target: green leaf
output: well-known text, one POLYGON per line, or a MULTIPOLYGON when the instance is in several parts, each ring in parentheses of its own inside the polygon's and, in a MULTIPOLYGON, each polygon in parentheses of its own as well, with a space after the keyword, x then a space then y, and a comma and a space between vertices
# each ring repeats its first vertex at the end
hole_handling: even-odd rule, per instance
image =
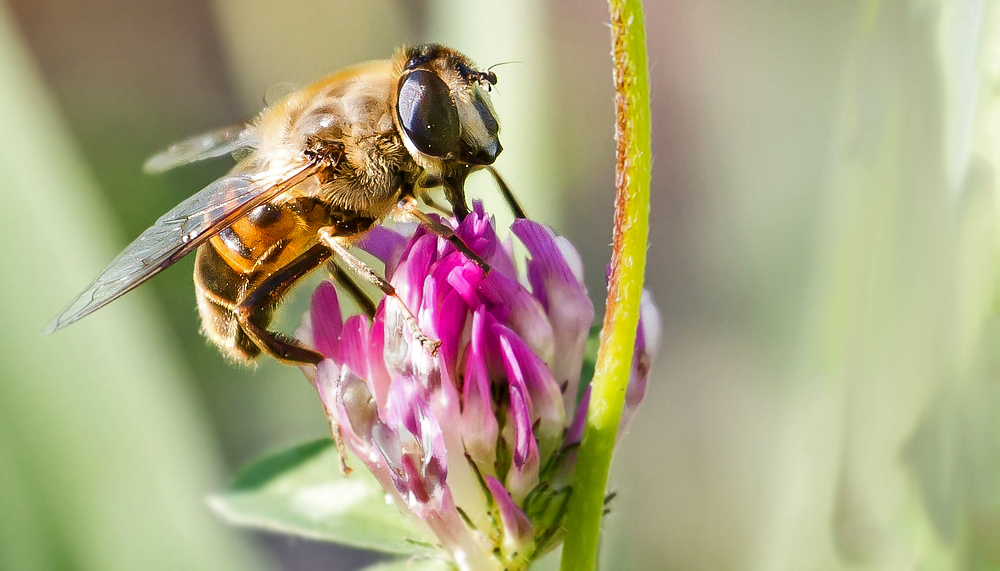
POLYGON ((409 558, 407 559, 397 559, 379 563, 363 568, 362 571, 455 571, 454 565, 444 559, 436 558, 409 558))
POLYGON ((238 525, 348 545, 359 548, 399 554, 424 554, 433 551, 431 544, 411 522, 391 503, 375 478, 357 461, 352 463, 357 468, 348 478, 341 475, 337 450, 328 438, 300 445, 258 460, 242 470, 226 492, 211 496, 208 501, 212 509, 226 521, 238 525))

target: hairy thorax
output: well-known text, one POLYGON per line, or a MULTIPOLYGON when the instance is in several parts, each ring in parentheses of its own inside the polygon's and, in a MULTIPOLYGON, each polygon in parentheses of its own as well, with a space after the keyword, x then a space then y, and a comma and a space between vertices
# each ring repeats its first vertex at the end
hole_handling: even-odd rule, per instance
POLYGON ((256 124, 260 134, 259 156, 301 156, 304 149, 325 144, 336 145, 340 155, 335 166, 297 186, 287 197, 306 196, 318 198, 336 208, 363 214, 387 212, 396 200, 402 173, 413 168, 411 159, 395 127, 392 112, 395 84, 389 62, 374 62, 343 71, 315 84, 312 89, 303 90, 278 103, 262 113, 256 124))

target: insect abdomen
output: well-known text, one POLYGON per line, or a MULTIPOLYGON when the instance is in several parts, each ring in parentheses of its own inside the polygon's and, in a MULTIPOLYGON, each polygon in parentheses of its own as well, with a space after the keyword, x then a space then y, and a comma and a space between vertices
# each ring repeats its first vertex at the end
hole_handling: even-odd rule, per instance
MULTIPOLYGON (((235 271, 219 253, 212 243, 201 245, 197 250, 194 273, 194 278, 197 304, 202 324, 202 331, 226 356, 243 363, 252 362, 262 351, 245 333, 238 322, 234 309, 245 295, 250 283, 248 276, 235 271)), ((258 324, 266 327, 271 318, 271 312, 252 317, 258 324)))
POLYGON ((316 244, 318 228, 332 223, 327 206, 315 198, 299 197, 279 205, 265 203, 221 231, 198 249, 194 275, 199 310, 205 335, 220 347, 223 353, 237 361, 250 362, 261 353, 261 347, 246 332, 238 314, 242 312, 249 323, 262 331, 268 328, 281 295, 271 298, 248 300, 248 295, 266 282, 269 276, 281 271, 316 244))

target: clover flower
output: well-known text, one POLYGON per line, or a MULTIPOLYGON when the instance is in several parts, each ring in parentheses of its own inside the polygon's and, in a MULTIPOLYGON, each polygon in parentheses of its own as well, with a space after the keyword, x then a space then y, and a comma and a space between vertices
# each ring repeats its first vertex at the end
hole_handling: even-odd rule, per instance
MULTIPOLYGON (((319 285, 298 337, 327 357, 316 369, 303 368, 321 397, 336 438, 365 464, 400 509, 413 515, 460 569, 524 569, 539 555, 558 545, 590 391, 580 390, 581 372, 594 310, 583 283, 581 259, 569 242, 539 223, 517 219, 510 229, 527 251, 525 282, 519 280, 512 239, 501 240, 479 203, 461 224, 446 219, 459 237, 492 267, 488 275, 446 241, 418 227, 411 236, 380 226, 367 235, 361 247, 385 263, 386 273, 402 302, 415 314, 421 331, 442 343, 433 355, 411 335, 398 302, 388 297, 380 304, 372 322, 360 315, 343 320, 333 284, 319 285)), ((647 373, 659 340, 659 319, 648 293, 644 295, 636 349, 622 422, 625 426, 644 396, 647 373)))

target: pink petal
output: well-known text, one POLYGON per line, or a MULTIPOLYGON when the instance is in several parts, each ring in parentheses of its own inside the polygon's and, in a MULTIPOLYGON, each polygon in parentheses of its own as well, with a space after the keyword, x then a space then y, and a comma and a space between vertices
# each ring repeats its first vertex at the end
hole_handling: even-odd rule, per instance
POLYGON ((661 326, 659 314, 651 295, 648 291, 644 289, 641 301, 639 325, 637 331, 635 347, 629 381, 626 391, 626 400, 618 431, 619 439, 627 430, 646 392, 648 373, 659 347, 661 334, 661 326))
POLYGON ((370 375, 367 379, 379 407, 385 407, 390 383, 390 378, 384 358, 385 352, 384 303, 380 303, 369 332, 368 341, 368 371, 370 375))
POLYGON ((473 317, 472 333, 473 339, 467 359, 463 389, 463 407, 462 411, 463 439, 466 450, 477 465, 481 473, 495 473, 494 465, 499 427, 493 408, 490 379, 482 349, 484 330, 484 311, 479 311, 473 317))
POLYGON ((314 347, 324 356, 335 359, 339 358, 340 337, 343 329, 343 322, 339 306, 336 289, 332 283, 324 281, 317 288, 313 294, 311 303, 310 314, 314 347))
POLYGON ((410 243, 409 248, 390 280, 401 300, 413 311, 420 307, 422 287, 432 262, 436 259, 436 237, 425 235, 410 243))
POLYGON ((546 455, 561 440, 565 419, 565 411, 561 391, 548 368, 514 332, 501 325, 495 325, 494 330, 498 336, 508 380, 511 386, 523 386, 527 392, 528 397, 527 401, 533 426, 537 421, 535 433, 546 455))
POLYGON ((594 309, 582 281, 582 267, 578 254, 564 238, 558 237, 547 227, 528 220, 518 220, 511 226, 512 231, 523 243, 531 256, 528 266, 528 273, 533 293, 546 309, 554 337, 554 344, 557 348, 550 363, 552 373, 560 387, 564 387, 564 405, 569 411, 575 403, 587 338, 594 319, 594 309))
POLYGON ((553 329, 542 305, 519 283, 499 274, 491 274, 480 286, 479 293, 493 299, 503 300, 499 307, 503 307, 503 322, 512 330, 530 347, 531 352, 540 357, 542 361, 549 362, 553 359, 556 347, 553 329))
MULTIPOLYGON (((405 249, 409 237, 382 225, 375 225, 362 238, 358 244, 360 248, 369 253, 388 265, 393 264, 399 257, 405 249)), ((387 268, 387 274, 391 273, 387 268)))
POLYGON ((506 486, 516 500, 520 501, 537 485, 540 460, 539 451, 532 429, 530 405, 522 388, 515 384, 508 386, 510 400, 509 404, 507 424, 504 429, 505 438, 512 440, 512 464, 506 476, 506 486))
POLYGON ((518 556, 530 553, 534 546, 534 529, 530 520, 521 508, 515 503, 510 495, 500 482, 491 476, 486 476, 486 482, 498 509, 504 533, 503 532, 502 552, 507 560, 516 560, 518 556))
POLYGON ((347 319, 343 326, 340 339, 339 349, 336 359, 339 363, 346 365, 356 375, 363 379, 369 379, 369 358, 368 327, 366 318, 356 315, 347 319))

